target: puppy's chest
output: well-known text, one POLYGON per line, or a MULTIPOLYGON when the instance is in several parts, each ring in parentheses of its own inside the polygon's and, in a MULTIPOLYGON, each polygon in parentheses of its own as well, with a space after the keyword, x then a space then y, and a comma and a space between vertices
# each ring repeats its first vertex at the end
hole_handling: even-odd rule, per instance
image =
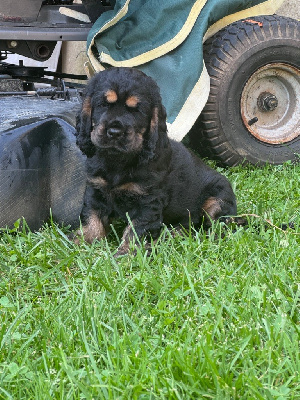
POLYGON ((96 190, 98 190, 108 197, 112 198, 112 199, 120 197, 138 197, 143 196, 147 194, 146 188, 140 184, 135 181, 134 177, 128 176, 123 176, 120 174, 109 176, 92 176, 88 177, 88 184, 92 186, 96 190))

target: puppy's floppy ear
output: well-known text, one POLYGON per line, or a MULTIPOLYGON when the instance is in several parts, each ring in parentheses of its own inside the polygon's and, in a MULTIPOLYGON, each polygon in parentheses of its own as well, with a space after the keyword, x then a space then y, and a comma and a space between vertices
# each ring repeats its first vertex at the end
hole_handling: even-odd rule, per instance
POLYGON ((168 143, 167 129, 166 118, 167 117, 165 107, 161 104, 163 103, 158 103, 160 104, 155 105, 152 111, 152 117, 150 125, 150 134, 154 145, 158 144, 161 147, 165 147, 168 143))
POLYGON ((146 147, 144 157, 148 160, 152 159, 155 155, 156 150, 158 149, 167 147, 169 143, 167 132, 166 117, 166 111, 164 107, 161 102, 154 105, 152 111, 152 115, 150 125, 149 133, 146 147))
POLYGON ((151 134, 158 134, 159 132, 163 132, 162 133, 167 131, 166 120, 166 111, 163 105, 161 103, 155 105, 152 110, 151 126, 150 127, 151 134))
POLYGON ((91 141, 90 135, 92 130, 92 117, 91 119, 92 109, 91 102, 92 94, 88 91, 83 101, 81 110, 76 118, 76 143, 83 153, 89 157, 92 157, 95 153, 95 147, 91 141))

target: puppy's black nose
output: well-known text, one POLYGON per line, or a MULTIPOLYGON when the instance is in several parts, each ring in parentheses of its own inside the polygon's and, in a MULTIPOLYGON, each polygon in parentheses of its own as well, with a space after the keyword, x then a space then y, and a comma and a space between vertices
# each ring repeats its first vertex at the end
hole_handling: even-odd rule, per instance
POLYGON ((112 126, 107 129, 107 136, 110 138, 117 138, 123 135, 124 133, 124 129, 122 127, 118 126, 112 126))

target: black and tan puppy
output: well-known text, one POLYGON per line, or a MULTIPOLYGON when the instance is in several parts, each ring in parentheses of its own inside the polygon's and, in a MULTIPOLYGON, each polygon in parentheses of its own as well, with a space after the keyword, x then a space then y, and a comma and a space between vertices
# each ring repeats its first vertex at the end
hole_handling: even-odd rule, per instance
MULTIPOLYGON (((196 226, 203 223, 208 224, 219 217, 236 214, 236 200, 229 181, 223 176, 206 165, 198 158, 192 154, 180 143, 169 139, 167 135, 166 114, 157 85, 152 79, 140 71, 129 68, 112 68, 99 73, 92 78, 88 84, 80 115, 77 122, 77 144, 87 156, 87 172, 88 176, 84 204, 81 215, 83 236, 86 241, 91 242, 104 237, 113 218, 119 218, 128 221, 128 215, 138 237, 150 233, 154 238, 158 236, 163 223, 187 227, 191 221, 196 226)), ((117 254, 125 254, 128 250, 130 240, 135 236, 130 223, 123 233, 122 243, 117 254)))

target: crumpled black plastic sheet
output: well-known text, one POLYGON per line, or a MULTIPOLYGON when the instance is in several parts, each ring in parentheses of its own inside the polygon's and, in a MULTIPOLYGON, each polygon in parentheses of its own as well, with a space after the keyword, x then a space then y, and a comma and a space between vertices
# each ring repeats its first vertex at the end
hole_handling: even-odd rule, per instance
POLYGON ((12 227, 17 219, 25 218, 31 230, 38 230, 49 217, 51 212, 54 220, 60 224, 69 225, 73 228, 79 224, 79 217, 82 205, 86 178, 84 162, 85 158, 75 144, 75 116, 80 106, 80 102, 20 97, 0 98, 0 227, 12 227))

